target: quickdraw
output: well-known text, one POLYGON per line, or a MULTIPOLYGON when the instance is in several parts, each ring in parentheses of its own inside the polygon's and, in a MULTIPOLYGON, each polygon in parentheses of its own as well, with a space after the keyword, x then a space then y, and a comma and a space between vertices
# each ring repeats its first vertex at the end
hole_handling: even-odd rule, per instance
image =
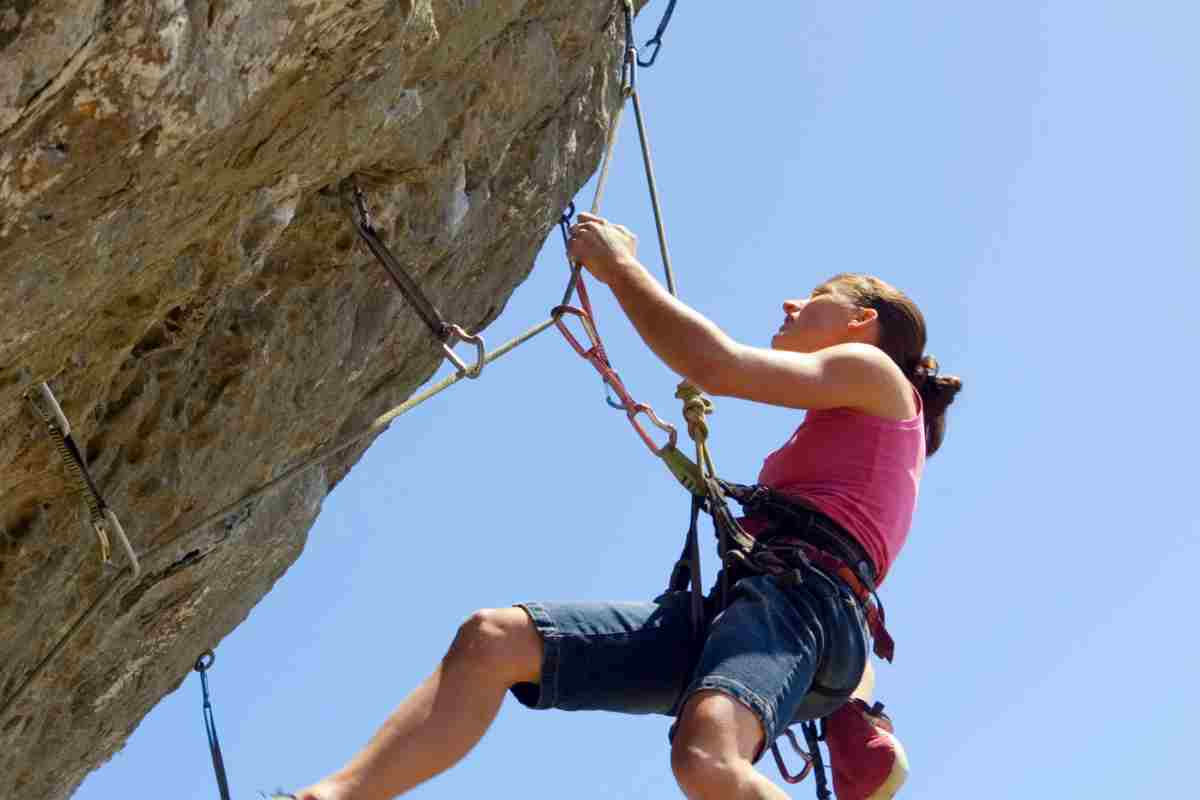
POLYGON ((45 424, 47 432, 54 444, 68 473, 79 489, 89 509, 91 525, 100 545, 102 563, 107 567, 112 567, 110 534, 118 539, 130 562, 134 580, 140 575, 140 563, 115 512, 108 506, 91 475, 77 445, 72 437, 70 424, 48 384, 43 381, 33 390, 27 392, 25 396, 32 407, 45 424))
POLYGON ((193 669, 200 674, 203 697, 202 711, 216 779, 221 800, 230 800, 230 795, 226 770, 217 732, 211 700, 207 673, 215 661, 215 656, 212 650, 206 650, 196 661, 193 669))
POLYGON ((447 323, 413 278, 407 273, 379 237, 372 225, 364 194, 358 186, 352 183, 343 189, 350 192, 350 215, 356 231, 383 267, 395 285, 418 314, 434 336, 441 344, 445 357, 452 362, 460 374, 468 378, 478 378, 485 364, 486 349, 482 336, 467 333, 460 325, 447 323), (478 354, 475 361, 469 368, 451 347, 457 340, 473 344, 478 354))

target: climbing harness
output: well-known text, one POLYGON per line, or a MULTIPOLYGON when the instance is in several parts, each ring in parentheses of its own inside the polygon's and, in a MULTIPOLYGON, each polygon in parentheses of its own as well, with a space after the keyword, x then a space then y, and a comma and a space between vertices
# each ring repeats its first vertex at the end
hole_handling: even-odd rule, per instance
POLYGON ((33 390, 26 392, 25 397, 43 421, 68 473, 84 498, 89 510, 91 525, 99 541, 102 563, 107 567, 113 567, 109 534, 114 535, 119 540, 131 563, 134 579, 140 574, 140 563, 115 512, 108 506, 90 474, 78 447, 71 435, 71 427, 48 383, 42 382, 33 390))
POLYGON ((203 706, 202 711, 212 760, 221 800, 230 800, 230 796, 226 771, 218 737, 211 702, 207 672, 212 666, 215 661, 215 656, 212 650, 207 650, 195 661, 194 670, 200 674, 203 694, 203 706))
POLYGON ((441 344, 446 358, 452 362, 460 374, 473 379, 479 377, 485 364, 485 345, 481 336, 469 334, 459 325, 447 323, 413 278, 409 275, 379 237, 372 225, 364 194, 360 188, 352 182, 342 188, 350 193, 349 212, 356 231, 383 267, 397 288, 418 314, 434 336, 441 344), (473 344, 478 352, 474 365, 468 367, 452 349, 453 343, 459 340, 473 344))

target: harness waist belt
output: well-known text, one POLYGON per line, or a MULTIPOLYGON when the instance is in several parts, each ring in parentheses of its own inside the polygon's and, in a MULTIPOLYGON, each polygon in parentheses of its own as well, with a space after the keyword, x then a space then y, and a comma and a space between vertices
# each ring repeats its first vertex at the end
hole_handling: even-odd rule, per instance
POLYGON ((743 506, 749 516, 761 519, 768 523, 768 528, 756 536, 756 540, 764 544, 773 543, 779 536, 799 539, 842 560, 853 567, 860 578, 873 592, 878 574, 873 562, 860 545, 843 527, 827 515, 764 486, 746 486, 725 483, 722 488, 743 506))
MULTIPOLYGON (((755 550, 795 547, 811 563, 844 582, 861 604, 873 639, 874 653, 890 663, 894 656, 894 641, 886 629, 884 611, 875 594, 876 571, 874 565, 861 546, 852 536, 826 514, 807 507, 766 487, 725 484, 723 488, 727 494, 739 502, 750 516, 766 520, 768 528, 755 537, 755 550)), ((748 561, 762 566, 764 560, 749 553, 748 561)))

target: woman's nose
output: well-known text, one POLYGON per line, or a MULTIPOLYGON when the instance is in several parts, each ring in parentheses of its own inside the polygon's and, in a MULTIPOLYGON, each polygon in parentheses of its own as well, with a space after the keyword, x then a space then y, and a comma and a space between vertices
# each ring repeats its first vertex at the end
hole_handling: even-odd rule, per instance
POLYGON ((783 304, 783 310, 788 314, 795 313, 803 308, 803 301, 795 300, 786 300, 783 304))

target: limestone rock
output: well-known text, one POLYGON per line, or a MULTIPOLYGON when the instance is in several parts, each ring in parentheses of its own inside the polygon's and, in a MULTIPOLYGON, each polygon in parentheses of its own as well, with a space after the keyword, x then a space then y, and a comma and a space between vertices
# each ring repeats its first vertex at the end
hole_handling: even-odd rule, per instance
POLYGON ((623 19, 617 0, 154 0, 19 0, 0 6, 0 797, 27 800, 66 798, 86 775, 119 749, 143 715, 187 676, 197 656, 232 630, 297 557, 325 495, 361 455, 365 442, 202 531, 181 536, 205 516, 398 404, 431 375, 441 359, 436 343, 357 240, 343 208, 326 190, 353 174, 367 194, 380 233, 448 318, 476 331, 497 317, 566 203, 598 165, 606 129, 618 102, 623 19), (85 507, 21 393, 47 380, 64 406, 89 468, 144 561, 139 581, 124 581, 55 653, 53 648, 115 579, 100 566, 85 507), (46 658, 49 666, 17 693, 46 658))

